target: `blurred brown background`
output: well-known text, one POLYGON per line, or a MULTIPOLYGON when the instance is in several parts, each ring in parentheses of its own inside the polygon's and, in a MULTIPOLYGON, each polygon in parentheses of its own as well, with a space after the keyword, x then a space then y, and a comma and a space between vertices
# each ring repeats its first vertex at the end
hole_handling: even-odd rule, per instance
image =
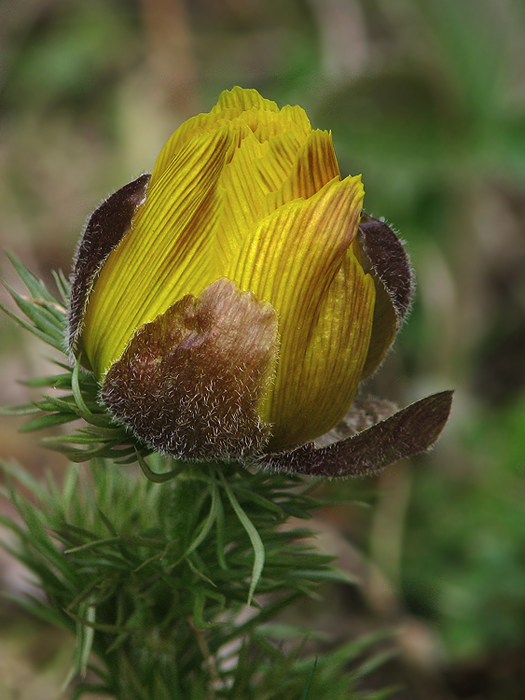
MULTIPOLYGON (((361 585, 355 592, 342 594, 343 635, 363 628, 397 625, 401 655, 393 674, 405 684, 395 698, 519 699, 525 696, 525 5, 519 0, 109 0, 4 0, 0 7, 0 234, 2 247, 13 250, 31 270, 50 281, 50 269, 68 270, 81 227, 101 198, 151 167, 164 141, 185 118, 212 107, 221 91, 236 84, 254 88, 280 104, 302 104, 315 127, 331 129, 343 174, 363 172, 368 213, 386 218, 406 239, 419 284, 412 315, 380 373, 366 389, 405 404, 435 390, 456 388, 453 416, 437 448, 428 456, 388 470, 379 481, 338 484, 351 498, 368 497, 374 508, 336 507, 322 514, 328 545, 342 553, 342 565, 359 574, 361 585)), ((9 660, 0 672, 0 696, 8 698, 55 698, 64 659, 62 636, 6 608, 0 638, 0 656, 9 660)), ((49 370, 47 349, 0 316, 1 403, 19 403, 29 395, 17 381, 49 370)), ((65 461, 35 445, 34 436, 18 435, 19 419, 1 418, 0 456, 16 459, 41 475, 47 468, 59 473, 65 461)), ((20 588, 20 575, 3 557, 3 588, 20 588)), ((4 255, 0 258, 1 278, 21 289, 4 255)), ((0 300, 10 305, 4 289, 0 300)))

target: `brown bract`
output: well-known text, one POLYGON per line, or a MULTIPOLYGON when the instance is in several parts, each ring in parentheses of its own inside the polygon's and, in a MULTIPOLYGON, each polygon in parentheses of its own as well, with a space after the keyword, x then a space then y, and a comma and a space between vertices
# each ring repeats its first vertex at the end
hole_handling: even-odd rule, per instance
POLYGON ((143 201, 150 178, 150 174, 144 174, 118 190, 106 199, 91 216, 79 244, 76 256, 73 276, 71 282, 68 347, 72 353, 76 352, 86 306, 96 278, 108 256, 119 243, 129 229, 134 213, 143 201))
POLYGON ((274 469, 309 475, 332 477, 361 476, 375 473, 396 460, 428 450, 438 438, 449 416, 453 391, 445 391, 427 397, 412 404, 384 420, 356 434, 324 447, 316 448, 312 442, 290 452, 266 455, 259 460, 260 464, 274 469))
POLYGON ((363 378, 373 373, 381 363, 386 353, 396 336, 410 307, 413 288, 413 278, 409 259, 400 240, 385 222, 377 220, 363 212, 359 226, 359 239, 362 251, 364 268, 372 275, 375 283, 376 295, 370 347, 363 372, 363 378))
POLYGON ((275 311, 270 304, 258 301, 251 293, 240 292, 234 283, 222 278, 204 290, 198 298, 188 294, 155 320, 142 326, 135 334, 121 358, 112 365, 105 378, 101 398, 114 416, 155 449, 191 460, 221 459, 238 460, 261 452, 270 434, 270 427, 262 422, 257 411, 258 404, 271 379, 276 358, 277 338, 277 320, 275 311))

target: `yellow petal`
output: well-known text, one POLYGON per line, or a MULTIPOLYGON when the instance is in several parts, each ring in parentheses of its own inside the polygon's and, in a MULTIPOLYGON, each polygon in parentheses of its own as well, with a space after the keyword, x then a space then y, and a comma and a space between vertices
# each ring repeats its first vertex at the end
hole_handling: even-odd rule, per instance
POLYGON ((293 167, 296 156, 301 147, 301 142, 294 132, 288 131, 271 138, 270 141, 261 143, 252 132, 243 139, 221 176, 221 184, 225 192, 224 208, 217 234, 217 252, 221 270, 226 269, 242 245, 244 239, 266 212, 268 195, 274 190, 278 190, 287 179, 293 167))
POLYGON ((152 175, 152 183, 156 182, 170 161, 189 139, 228 126, 242 138, 242 122, 247 125, 261 142, 267 140, 273 135, 292 129, 301 133, 303 141, 311 130, 310 122, 304 110, 297 106, 287 106, 280 110, 276 103, 262 97, 256 90, 235 87, 231 90, 222 92, 217 103, 209 113, 202 113, 184 122, 173 134, 163 148, 157 159, 152 175))
POLYGON ((310 123, 303 110, 299 107, 295 107, 277 114, 270 112, 258 112, 251 110, 242 113, 238 118, 246 121, 249 125, 257 139, 262 142, 267 141, 274 137, 289 131, 296 133, 301 143, 305 140, 312 131, 310 123), (304 115, 304 119, 300 118, 304 115))
POLYGON ((253 89, 244 89, 236 86, 229 90, 223 91, 219 97, 218 101, 211 111, 211 114, 216 114, 225 110, 232 109, 239 113, 246 110, 253 109, 264 111, 280 112, 279 108, 276 103, 261 96, 257 90, 253 89))
MULTIPOLYGON (((268 141, 268 147, 265 154, 253 163, 253 168, 257 170, 258 174, 265 186, 267 194, 278 191, 289 177, 292 171, 297 158, 303 144, 302 134, 294 130, 289 130, 279 135, 275 136, 268 141)), ((265 204, 265 209, 269 212, 278 207, 269 208, 265 204)))
POLYGON ((331 134, 325 131, 316 130, 310 133, 306 141, 296 156, 295 164, 288 177, 283 183, 279 190, 267 197, 266 210, 270 212, 288 201, 301 197, 306 199, 311 197, 329 182, 335 178, 341 177, 333 145, 331 134))
POLYGON ((264 182, 252 164, 264 155, 268 148, 268 144, 260 144, 251 131, 237 149, 233 158, 225 167, 220 180, 220 184, 224 193, 224 206, 216 237, 216 251, 221 269, 226 269, 235 251, 239 249, 246 232, 252 228, 259 217, 264 204, 267 191, 264 182))
POLYGON ((210 119, 210 115, 206 113, 202 113, 186 121, 176 130, 165 144, 156 160, 154 168, 151 177, 150 186, 153 186, 162 175, 172 159, 185 145, 189 139, 197 138, 206 133, 211 133, 216 130, 211 126, 215 127, 215 120, 210 119))
POLYGON ((152 184, 160 178, 171 161, 186 144, 190 140, 196 139, 207 134, 212 134, 222 129, 228 129, 231 135, 230 150, 227 161, 231 159, 233 153, 247 135, 253 134, 253 130, 250 126, 248 119, 240 117, 237 111, 229 110, 218 115, 211 113, 202 113, 186 121, 174 132, 161 151, 156 161, 151 177, 152 184))
POLYGON ((313 314, 342 262, 345 253, 355 236, 364 192, 359 176, 347 178, 343 181, 334 180, 308 200, 294 200, 261 221, 258 227, 251 231, 244 241, 226 276, 235 281, 244 290, 251 290, 261 299, 268 301, 276 308, 284 323, 301 324, 313 314))
POLYGON ((297 105, 287 105, 281 109, 281 117, 294 124, 296 132, 302 134, 305 139, 312 130, 311 124, 304 109, 297 105))
POLYGON ((230 90, 222 91, 218 101, 209 114, 217 118, 226 118, 230 119, 235 115, 240 115, 245 112, 256 114, 259 121, 259 125, 254 121, 254 130, 264 131, 266 117, 269 121, 277 115, 277 120, 273 119, 274 124, 283 124, 282 131, 287 130, 291 128, 299 132, 306 138, 312 129, 305 111, 301 107, 287 105, 280 110, 276 103, 263 97, 254 89, 244 89, 236 86, 230 90))
POLYGON ((264 418, 273 424, 271 441, 267 449, 277 451, 314 439, 326 433, 343 419, 357 391, 368 350, 374 309, 375 289, 371 275, 365 274, 351 247, 320 306, 317 318, 305 343, 304 333, 299 328, 295 333, 291 323, 282 347, 277 376, 271 397, 266 407, 268 413, 264 418))
POLYGON ((223 193, 218 184, 230 143, 229 131, 222 131, 190 140, 171 162, 157 182, 148 188, 145 204, 138 210, 133 220, 133 228, 110 255, 91 294, 85 318, 83 341, 85 351, 97 376, 102 376, 112 362, 120 356, 135 330, 162 313, 185 294, 198 294, 217 277, 216 263, 212 248, 223 201, 223 193))
POLYGON ((248 236, 235 263, 227 276, 235 281, 242 290, 250 290, 259 298, 270 302, 278 313, 281 342, 280 358, 274 387, 270 391, 262 410, 262 418, 271 422, 279 421, 284 409, 276 404, 274 409, 274 397, 288 391, 287 383, 295 372, 300 373, 301 363, 306 360, 309 347, 320 323, 324 333, 320 315, 329 290, 338 274, 356 234, 364 191, 359 176, 339 181, 335 179, 309 200, 296 200, 284 206, 262 221, 257 229, 248 236))

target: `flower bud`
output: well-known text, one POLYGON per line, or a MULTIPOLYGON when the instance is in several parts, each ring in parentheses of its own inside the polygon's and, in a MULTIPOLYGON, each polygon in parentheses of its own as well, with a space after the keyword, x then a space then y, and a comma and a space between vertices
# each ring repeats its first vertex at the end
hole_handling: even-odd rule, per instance
POLYGON ((234 89, 223 93, 212 111, 187 120, 171 137, 158 157, 150 179, 146 174, 110 196, 92 215, 79 246, 72 284, 69 332, 70 349, 101 383, 101 400, 118 421, 126 425, 148 446, 183 458, 240 460, 286 451, 320 437, 343 421, 362 379, 375 371, 393 340, 410 303, 411 271, 401 244, 387 225, 362 214, 363 189, 360 176, 341 178, 330 133, 313 129, 301 107, 279 107, 253 90, 234 89))

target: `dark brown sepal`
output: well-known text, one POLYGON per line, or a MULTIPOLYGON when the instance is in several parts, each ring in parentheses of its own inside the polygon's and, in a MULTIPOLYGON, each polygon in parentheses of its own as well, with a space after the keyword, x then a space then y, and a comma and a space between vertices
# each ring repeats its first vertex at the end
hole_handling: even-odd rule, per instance
POLYGON ((260 301, 251 293, 239 291, 233 282, 221 278, 205 289, 198 298, 188 294, 155 320, 141 327, 134 335, 120 359, 111 366, 104 381, 101 396, 104 403, 118 420, 132 429, 140 439, 156 450, 189 460, 241 460, 261 452, 269 437, 269 426, 260 420, 258 406, 272 378, 277 354, 277 314, 270 304, 260 301))
POLYGON ((375 219, 363 212, 359 227, 363 248, 369 258, 374 269, 390 296, 400 325, 410 308, 413 289, 413 277, 409 259, 400 240, 386 223, 375 219))
POLYGON ((91 216, 80 241, 76 255, 71 282, 68 341, 69 350, 75 355, 77 348, 77 341, 82 328, 82 322, 87 302, 97 276, 110 253, 120 242, 129 229, 132 218, 137 208, 143 203, 150 175, 144 174, 118 190, 104 201, 91 216))
POLYGON ((413 278, 409 259, 400 240, 387 224, 363 213, 359 227, 359 242, 365 255, 363 261, 365 268, 373 276, 376 289, 376 297, 369 351, 363 371, 363 379, 376 371, 395 338, 410 307, 413 288, 413 278))
POLYGON ((375 473, 394 461, 428 450, 438 438, 446 423, 450 413, 453 391, 445 391, 427 397, 412 404, 384 420, 352 436, 327 446, 319 448, 310 443, 289 452, 264 455, 259 461, 262 465, 273 469, 315 476, 335 477, 362 476, 375 473))

